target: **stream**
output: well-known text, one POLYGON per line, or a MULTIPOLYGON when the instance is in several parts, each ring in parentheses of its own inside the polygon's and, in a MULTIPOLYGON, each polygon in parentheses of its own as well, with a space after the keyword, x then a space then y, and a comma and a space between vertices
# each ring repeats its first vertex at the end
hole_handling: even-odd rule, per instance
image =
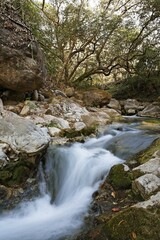
POLYGON ((109 126, 96 138, 92 138, 83 143, 75 143, 69 146, 60 146, 62 147, 49 146, 46 158, 46 164, 44 168, 40 164, 39 171, 41 178, 39 185, 40 189, 40 196, 34 200, 22 203, 13 210, 0 216, 0 240, 57 240, 66 239, 80 229, 83 225, 83 220, 87 213, 92 199, 92 195, 98 188, 100 184, 108 173, 111 167, 116 164, 121 163, 127 160, 133 155, 146 148, 157 138, 156 134, 149 131, 139 129, 139 123, 135 123, 131 124, 117 124, 109 126))

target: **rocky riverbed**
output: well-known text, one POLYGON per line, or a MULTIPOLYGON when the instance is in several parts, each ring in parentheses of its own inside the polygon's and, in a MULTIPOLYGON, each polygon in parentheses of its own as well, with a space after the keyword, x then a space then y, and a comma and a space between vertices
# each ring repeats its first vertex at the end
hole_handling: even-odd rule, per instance
MULTIPOLYGON (((49 144, 65 144, 66 142, 83 141, 90 136, 94 136, 104 130, 105 126, 114 122, 125 122, 124 114, 129 116, 133 115, 160 118, 160 112, 159 99, 153 103, 140 103, 133 99, 129 99, 122 102, 112 99, 109 104, 100 108, 92 105, 85 107, 82 101, 76 101, 74 97, 60 96, 56 96, 53 94, 52 98, 46 99, 42 101, 32 100, 28 100, 21 102, 10 101, 0 102, 0 163, 0 186, 1 200, 0 198, 1 211, 5 209, 11 208, 23 199, 31 198, 38 195, 37 176, 39 162, 44 159, 45 153, 49 144)), ((131 160, 123 164, 113 167, 109 175, 99 189, 94 195, 89 214, 85 221, 87 226, 76 239, 127 239, 159 239, 158 223, 160 200, 159 202, 160 178, 159 172, 160 162, 160 143, 158 138, 146 151, 142 151, 134 156, 131 160)), ((141 124, 142 129, 150 129, 158 133, 160 130, 159 120, 143 120, 141 124)))

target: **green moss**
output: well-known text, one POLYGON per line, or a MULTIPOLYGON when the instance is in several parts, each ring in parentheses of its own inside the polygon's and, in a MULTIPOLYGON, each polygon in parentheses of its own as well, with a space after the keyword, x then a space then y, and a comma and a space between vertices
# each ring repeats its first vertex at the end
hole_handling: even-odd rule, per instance
POLYGON ((104 231, 106 236, 111 240, 145 240, 145 239, 150 240, 159 240, 160 238, 160 233, 159 229, 160 223, 160 209, 157 209, 152 212, 145 209, 139 208, 135 208, 131 207, 122 212, 118 213, 109 220, 104 226, 102 231, 104 231))
POLYGON ((17 166, 19 167, 15 168, 13 175, 13 183, 19 184, 24 182, 29 176, 30 175, 30 171, 28 167, 24 166, 17 166))
POLYGON ((53 121, 51 121, 48 125, 48 127, 52 127, 59 128, 58 124, 53 121))
POLYGON ((2 170, 1 172, 0 170, 0 182, 1 180, 4 184, 5 182, 5 181, 9 180, 12 176, 12 173, 11 172, 6 170, 2 170))
POLYGON ((116 165, 112 167, 108 177, 109 181, 114 188, 119 189, 126 189, 130 188, 132 181, 132 175, 129 171, 125 171, 124 169, 124 165, 123 164, 120 164, 116 165))
POLYGON ((142 122, 142 124, 147 125, 153 124, 154 125, 159 125, 160 127, 160 119, 146 119, 146 120, 142 122))
POLYGON ((142 164, 148 161, 152 158, 152 156, 156 151, 160 150, 160 139, 155 140, 146 150, 145 150, 141 152, 135 156, 134 157, 135 160, 140 164, 142 164))

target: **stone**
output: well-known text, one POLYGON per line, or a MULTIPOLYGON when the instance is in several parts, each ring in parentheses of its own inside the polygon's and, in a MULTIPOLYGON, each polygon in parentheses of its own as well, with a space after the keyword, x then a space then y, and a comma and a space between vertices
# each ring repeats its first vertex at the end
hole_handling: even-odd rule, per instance
POLYGON ((74 88, 72 87, 68 87, 65 89, 65 93, 67 97, 73 97, 75 92, 74 88))
POLYGON ((29 114, 30 109, 28 105, 24 105, 24 106, 21 111, 20 114, 21 116, 25 116, 29 114))
POLYGON ((0 116, 1 114, 2 113, 4 109, 3 108, 3 103, 1 97, 0 100, 0 116))
POLYGON ((160 156, 156 156, 157 154, 155 153, 158 153, 160 148, 160 139, 158 138, 159 139, 155 139, 150 145, 140 152, 139 152, 137 156, 135 156, 135 160, 140 164, 144 164, 144 163, 149 161, 151 159, 157 157, 159 158, 160 156))
POLYGON ((0 41, 0 87, 5 89, 9 89, 18 92, 22 92, 24 93, 28 91, 32 91, 41 87, 46 76, 46 70, 44 66, 44 58, 41 49, 33 36, 28 28, 19 16, 15 9, 11 7, 11 5, 4 0, 0 6, 0 13, 1 11, 0 20, 0 30, 1 34, 0 41), (13 21, 12 22, 8 16, 12 16, 13 21), (20 24, 16 24, 17 21, 20 24))
POLYGON ((111 98, 111 94, 105 90, 95 89, 90 89, 92 90, 84 91, 83 94, 83 99, 82 99, 85 105, 87 106, 100 107, 107 106, 107 104, 109 104, 111 98))
POLYGON ((108 179, 110 183, 114 188, 119 189, 127 189, 131 187, 132 179, 132 175, 128 166, 124 164, 120 164, 113 166, 110 171, 108 177, 108 179))
POLYGON ((128 99, 124 101, 124 109, 127 114, 131 114, 131 115, 136 113, 140 104, 139 103, 137 100, 133 99, 128 99))
POLYGON ((156 176, 153 174, 146 174, 142 176, 133 181, 132 186, 133 191, 137 194, 139 194, 142 198, 146 200, 147 199, 152 195, 157 192, 159 191, 160 187, 160 178, 156 176))
POLYGON ((41 129, 32 122, 19 116, 14 113, 5 111, 3 114, 3 118, 1 119, 0 120, 0 142, 7 143, 11 148, 17 154, 21 152, 28 154, 36 154, 41 151, 47 147, 50 140, 50 139, 49 135, 44 133, 41 129))
POLYGON ((103 112, 107 113, 110 117, 112 120, 119 118, 121 118, 121 114, 119 113, 120 112, 114 109, 106 108, 102 108, 103 112))
POLYGON ((40 92, 39 97, 39 101, 45 101, 45 99, 44 94, 43 96, 40 92))
POLYGON ((160 106, 151 104, 149 105, 145 108, 144 109, 143 111, 139 111, 138 114, 138 116, 147 117, 151 117, 160 118, 160 106))
POLYGON ((20 113, 21 116, 25 116, 29 114, 33 111, 36 111, 37 109, 37 105, 32 101, 26 100, 22 109, 20 113))
POLYGON ((117 100, 113 98, 111 98, 110 102, 107 106, 110 108, 121 111, 121 106, 118 100, 117 100))
POLYGON ((157 158, 155 157, 160 158, 160 150, 157 150, 153 155, 153 157, 157 158))
POLYGON ((0 143, 0 169, 1 169, 7 165, 9 160, 9 159, 6 154, 6 153, 9 148, 9 146, 8 145, 4 143, 0 143))
POLYGON ((87 115, 89 113, 87 109, 76 103, 72 102, 65 102, 67 103, 63 103, 62 108, 63 113, 64 117, 65 117, 69 119, 76 119, 83 120, 80 118, 84 115, 87 115))
POLYGON ((24 166, 19 166, 15 168, 13 174, 13 182, 16 182, 14 183, 19 184, 27 180, 27 179, 30 174, 30 169, 28 167, 24 166))
POLYGON ((136 114, 136 110, 134 109, 128 109, 127 113, 130 115, 132 115, 136 114))
POLYGON ((32 97, 34 101, 38 101, 39 99, 39 94, 37 90, 34 90, 33 93, 33 97, 32 97))
POLYGON ((86 127, 86 124, 82 122, 76 122, 74 125, 75 130, 78 131, 79 131, 86 127))
POLYGON ((59 133, 62 131, 58 128, 54 127, 50 127, 48 128, 50 136, 53 137, 59 135, 59 133))
POLYGON ((156 157, 156 158, 151 159, 147 162, 133 169, 132 170, 133 173, 136 177, 139 176, 143 175, 147 173, 151 173, 159 177, 160 177, 160 158, 156 157))
POLYGON ((12 172, 11 172, 7 170, 2 170, 4 171, 0 171, 0 182, 3 183, 9 180, 12 176, 12 172))
POLYGON ((103 112, 98 112, 99 111, 95 112, 91 112, 87 115, 84 115, 81 117, 83 122, 84 122, 87 127, 93 126, 106 125, 106 124, 111 122, 110 118, 108 114, 103 112))
POLYGON ((151 196, 148 200, 141 202, 138 203, 134 205, 134 207, 139 208, 144 208, 146 209, 152 207, 160 207, 160 192, 159 192, 156 194, 151 196))
POLYGON ((65 97, 66 99, 67 95, 65 93, 57 89, 55 90, 50 90, 56 95, 54 96, 58 96, 65 97))
POLYGON ((70 128, 68 121, 63 119, 64 118, 53 117, 55 116, 49 115, 44 115, 44 117, 43 117, 46 122, 47 124, 48 122, 49 127, 56 127, 62 129, 66 129, 70 128))
POLYGON ((12 189, 9 188, 5 186, 0 184, 0 197, 1 195, 0 200, 0 205, 5 202, 7 201, 5 200, 8 200, 12 195, 12 189))

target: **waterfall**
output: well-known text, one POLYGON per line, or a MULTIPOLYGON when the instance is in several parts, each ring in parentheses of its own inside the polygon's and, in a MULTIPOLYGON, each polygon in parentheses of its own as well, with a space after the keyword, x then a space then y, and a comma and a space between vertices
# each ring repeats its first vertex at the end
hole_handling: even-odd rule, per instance
POLYGON ((34 200, 29 202, 22 203, 19 207, 5 215, 1 216, 0 221, 0 240, 57 240, 72 234, 82 226, 84 217, 87 212, 90 203, 92 199, 93 192, 96 191, 100 183, 107 174, 112 166, 122 162, 122 160, 115 156, 103 147, 107 141, 108 141, 114 136, 108 135, 99 138, 92 139, 83 144, 77 143, 67 147, 67 146, 60 147, 50 146, 47 153, 46 160, 46 165, 44 171, 40 165, 41 182, 40 183, 41 196, 34 200))

